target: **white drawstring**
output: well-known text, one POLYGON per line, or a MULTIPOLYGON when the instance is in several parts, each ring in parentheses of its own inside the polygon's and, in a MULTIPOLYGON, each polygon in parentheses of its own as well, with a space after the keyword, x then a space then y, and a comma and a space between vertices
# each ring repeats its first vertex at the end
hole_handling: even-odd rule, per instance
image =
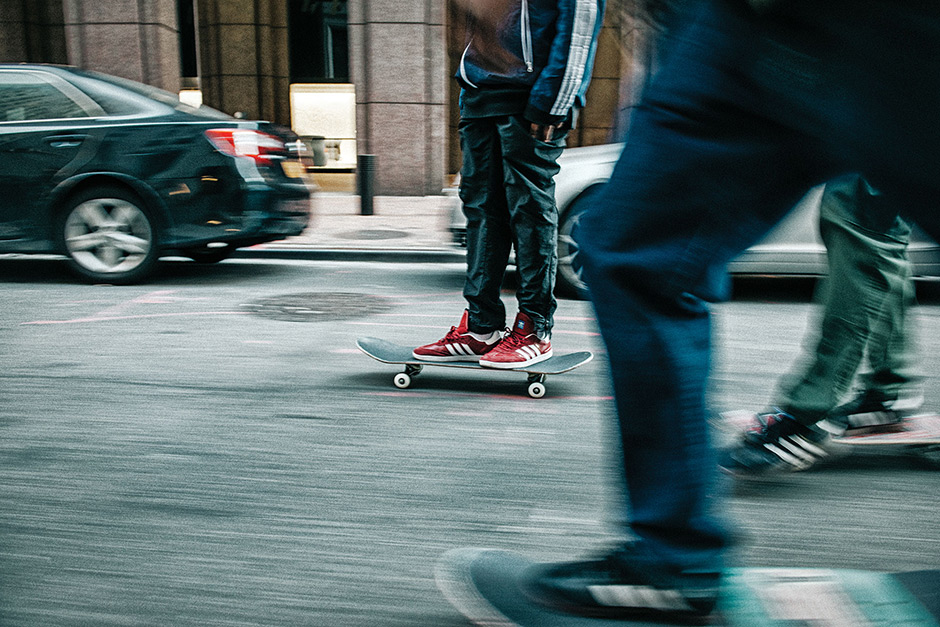
POLYGON ((468 44, 463 53, 461 58, 460 63, 459 69, 461 77, 469 86, 473 88, 477 88, 477 85, 473 84, 470 80, 467 74, 465 64, 465 58, 469 50, 472 43, 472 39, 468 44))
POLYGON ((533 61, 532 40, 529 23, 528 0, 522 0, 521 16, 520 21, 521 39, 523 51, 523 58, 526 65, 526 70, 530 73, 534 71, 533 61))

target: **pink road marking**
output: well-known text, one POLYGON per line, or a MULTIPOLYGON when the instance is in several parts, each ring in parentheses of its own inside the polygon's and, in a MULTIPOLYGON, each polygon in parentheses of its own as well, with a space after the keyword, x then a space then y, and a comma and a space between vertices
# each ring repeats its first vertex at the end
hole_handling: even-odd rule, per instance
POLYGON ((250 315, 250 312, 242 312, 220 311, 218 312, 191 312, 169 313, 129 315, 121 316, 97 316, 67 320, 37 321, 33 321, 21 323, 21 325, 46 325, 69 324, 137 319, 171 317, 207 316, 250 315))
MULTIPOLYGON (((462 296, 462 292, 434 292, 436 293, 418 294, 399 294, 395 296, 395 298, 404 299, 412 299, 416 298, 427 299, 427 298, 442 299, 448 297, 462 296)), ((435 300, 436 303, 441 304, 448 304, 450 301, 435 300)), ((453 301, 456 302, 463 302, 461 301, 453 301)))
POLYGON ((447 411, 445 415, 457 417, 478 418, 485 418, 492 417, 492 413, 483 412, 463 411, 447 411))
MULTIPOLYGON (((361 321, 347 321, 344 323, 348 325, 359 326, 390 327, 401 328, 413 328, 428 329, 426 325, 405 324, 387 323, 381 323, 361 321)), ((593 337, 601 335, 598 332, 562 330, 553 330, 552 335, 573 335, 593 337)))
POLYGON ((364 392, 363 394, 367 396, 399 397, 411 397, 419 394, 415 392, 364 392))
POLYGON ((166 304, 179 299, 169 296, 177 291, 175 290, 159 290, 140 296, 129 302, 137 304, 166 304))
POLYGON ((404 324, 386 323, 367 322, 355 321, 346 321, 345 324, 357 326, 365 326, 388 327, 405 328, 428 329, 427 325, 404 324))
MULTIPOLYGON (((392 318, 412 318, 435 319, 453 319, 454 315, 451 313, 438 314, 428 313, 398 313, 392 312, 390 313, 383 313, 373 314, 377 317, 392 318)), ((596 319, 592 317, 555 317, 556 321, 592 322, 596 319)), ((563 328, 557 332, 564 332, 563 328)))
MULTIPOLYGON (((453 397, 478 398, 482 397, 492 400, 504 400, 522 403, 544 402, 544 399, 535 399, 522 395, 483 393, 469 393, 452 391, 430 390, 411 390, 398 392, 394 391, 381 392, 365 391, 361 394, 368 396, 399 397, 407 397, 437 395, 443 394, 453 397)), ((552 399, 591 402, 605 402, 613 400, 613 396, 553 396, 552 399)), ((462 414, 458 412, 448 412, 448 415, 471 417, 487 417, 493 415, 478 413, 462 414)), ((559 413, 557 412, 547 411, 543 413, 559 413)))
POLYGON ((432 314, 410 313, 380 313, 374 314, 378 317, 413 318, 453 318, 453 314, 432 314))
POLYGON ((98 312, 92 315, 93 318, 103 318, 113 316, 123 312, 130 306, 137 304, 164 304, 170 302, 167 298, 168 295, 174 293, 176 290, 159 290, 150 292, 122 302, 98 312))
POLYGON ((98 319, 110 318, 122 313, 130 307, 134 305, 168 304, 180 302, 186 302, 203 301, 212 300, 208 297, 185 297, 173 296, 178 290, 156 290, 117 304, 96 313, 91 316, 91 318, 98 319))

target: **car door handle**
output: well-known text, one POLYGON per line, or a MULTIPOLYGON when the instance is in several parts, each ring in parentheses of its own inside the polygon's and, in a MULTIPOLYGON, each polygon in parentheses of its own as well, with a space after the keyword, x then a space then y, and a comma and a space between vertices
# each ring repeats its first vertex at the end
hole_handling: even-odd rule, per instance
POLYGON ((52 148, 63 148, 76 147, 80 146, 87 137, 87 135, 75 134, 71 134, 69 135, 56 135, 47 137, 46 141, 52 148))

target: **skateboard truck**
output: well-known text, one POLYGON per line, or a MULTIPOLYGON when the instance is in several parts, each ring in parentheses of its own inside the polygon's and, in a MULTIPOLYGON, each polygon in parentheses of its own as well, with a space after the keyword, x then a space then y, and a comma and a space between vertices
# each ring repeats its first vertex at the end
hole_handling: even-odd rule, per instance
MULTIPOLYGON (((405 364, 405 368, 403 372, 396 374, 393 379, 393 384, 400 389, 406 389, 410 387, 412 383, 412 379, 422 372, 424 366, 413 364, 405 364)), ((542 398, 546 392, 545 381, 548 375, 541 373, 528 373, 527 380, 528 385, 527 390, 529 396, 533 398, 542 398)))
POLYGON ((540 398, 544 396, 546 392, 546 387, 544 384, 547 375, 536 373, 529 373, 527 378, 528 386, 527 390, 530 397, 535 398, 540 398))
POLYGON ((424 366, 412 364, 405 364, 405 371, 397 374, 393 377, 393 384, 400 389, 406 389, 410 387, 412 382, 412 378, 415 377, 422 372, 424 366))

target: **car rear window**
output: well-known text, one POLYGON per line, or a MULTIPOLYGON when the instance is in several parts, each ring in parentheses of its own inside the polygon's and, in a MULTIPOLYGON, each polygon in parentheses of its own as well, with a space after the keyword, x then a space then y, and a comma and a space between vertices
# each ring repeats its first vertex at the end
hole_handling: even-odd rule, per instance
POLYGON ((172 93, 147 85, 126 79, 91 71, 75 71, 76 75, 93 80, 97 85, 89 89, 89 95, 95 99, 108 114, 115 115, 122 115, 140 112, 152 107, 152 101, 189 114, 220 119, 232 119, 228 115, 205 106, 196 108, 181 102, 177 96, 172 93))

